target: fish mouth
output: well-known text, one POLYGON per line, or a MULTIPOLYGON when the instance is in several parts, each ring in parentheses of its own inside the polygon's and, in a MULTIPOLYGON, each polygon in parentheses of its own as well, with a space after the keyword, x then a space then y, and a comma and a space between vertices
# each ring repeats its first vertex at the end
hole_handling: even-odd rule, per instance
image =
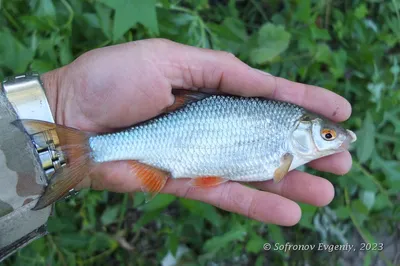
POLYGON ((346 131, 347 133, 347 137, 340 147, 341 149, 348 150, 349 147, 351 143, 354 143, 357 139, 357 138, 356 134, 352 131, 347 129, 346 131))
POLYGON ((356 134, 352 131, 347 129, 346 132, 347 130, 348 135, 350 138, 350 143, 354 143, 357 139, 357 138, 356 134))

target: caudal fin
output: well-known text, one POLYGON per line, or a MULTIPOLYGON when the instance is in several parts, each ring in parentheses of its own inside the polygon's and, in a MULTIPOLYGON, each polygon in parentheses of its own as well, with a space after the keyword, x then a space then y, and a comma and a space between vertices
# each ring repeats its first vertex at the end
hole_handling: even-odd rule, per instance
POLYGON ((66 160, 66 165, 55 172, 49 183, 45 189, 45 191, 38 201, 33 210, 39 210, 48 206, 67 195, 69 191, 78 185, 90 173, 94 166, 94 163, 91 158, 91 150, 88 142, 90 134, 79 130, 43 121, 25 119, 27 120, 16 120, 13 124, 24 130, 31 136, 35 134, 53 130, 57 133, 60 148, 63 153, 66 160))

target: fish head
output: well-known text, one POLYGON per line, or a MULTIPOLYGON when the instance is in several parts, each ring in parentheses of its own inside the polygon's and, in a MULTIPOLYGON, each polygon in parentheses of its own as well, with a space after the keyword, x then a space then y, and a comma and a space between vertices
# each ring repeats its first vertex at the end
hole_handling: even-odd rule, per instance
POLYGON ((292 133, 292 146, 297 154, 313 159, 319 158, 336 153, 338 153, 348 149, 350 144, 356 141, 357 138, 355 133, 350 130, 346 129, 339 124, 333 122, 312 114, 307 114, 301 118, 295 129, 292 133))

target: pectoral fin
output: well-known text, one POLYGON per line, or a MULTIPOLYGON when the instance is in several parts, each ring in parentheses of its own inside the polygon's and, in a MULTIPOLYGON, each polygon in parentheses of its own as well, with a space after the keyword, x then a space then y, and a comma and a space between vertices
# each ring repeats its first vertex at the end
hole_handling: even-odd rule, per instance
POLYGON ((135 161, 130 161, 129 164, 131 168, 132 173, 140 180, 141 184, 141 189, 145 194, 146 198, 146 202, 148 202, 152 199, 162 190, 170 176, 170 173, 149 165, 135 161))
POLYGON ((276 183, 280 182, 283 178, 288 172, 290 168, 291 164, 293 160, 293 155, 289 153, 287 153, 283 155, 281 159, 281 163, 279 167, 275 170, 274 175, 274 182, 276 183))

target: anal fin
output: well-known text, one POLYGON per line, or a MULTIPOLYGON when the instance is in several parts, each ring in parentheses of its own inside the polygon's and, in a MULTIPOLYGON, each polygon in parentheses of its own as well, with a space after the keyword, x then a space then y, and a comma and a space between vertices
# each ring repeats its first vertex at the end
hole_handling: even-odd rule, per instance
POLYGON ((290 168, 291 164, 293 160, 293 155, 289 153, 287 153, 283 155, 281 159, 281 163, 279 167, 275 170, 274 175, 274 182, 277 183, 281 181, 288 172, 290 168))
POLYGON ((192 178, 190 182, 188 183, 193 187, 199 187, 203 188, 216 186, 226 182, 229 180, 218 176, 201 176, 199 177, 192 178))

